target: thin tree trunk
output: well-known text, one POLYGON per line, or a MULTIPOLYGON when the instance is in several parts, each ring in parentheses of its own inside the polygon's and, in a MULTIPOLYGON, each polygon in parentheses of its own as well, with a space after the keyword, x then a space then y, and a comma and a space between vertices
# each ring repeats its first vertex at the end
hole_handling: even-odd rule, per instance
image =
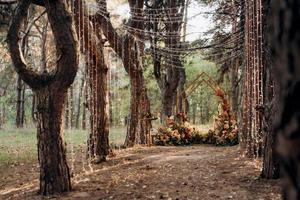
POLYGON ((196 113, 197 105, 194 101, 192 105, 193 111, 192 117, 193 121, 193 124, 196 124, 196 113))
POLYGON ((64 125, 66 129, 69 129, 70 113, 70 112, 69 97, 68 99, 69 95, 69 92, 67 92, 65 103, 65 113, 64 117, 65 117, 64 125))
POLYGON ((23 127, 22 118, 23 111, 22 108, 22 97, 23 85, 22 80, 18 75, 17 82, 17 96, 16 113, 16 126, 17 128, 21 128, 23 127))
POLYGON ((0 131, 2 129, 3 125, 3 113, 2 104, 0 104, 0 131))
MULTIPOLYGON (((178 92, 179 96, 178 103, 178 112, 187 114, 189 110, 189 103, 186 96, 185 88, 186 78, 186 74, 184 66, 181 66, 183 67, 179 69, 179 81, 178 92)), ((186 38, 188 19, 188 6, 190 2, 190 0, 185 0, 184 17, 184 22, 182 26, 183 33, 182 37, 182 41, 185 43, 186 42, 186 38)))
POLYGON ((88 84, 86 83, 84 87, 84 94, 83 96, 84 100, 82 108, 83 109, 82 114, 82 129, 85 130, 86 130, 87 126, 86 117, 87 119, 86 114, 86 113, 88 106, 88 84))
POLYGON ((25 121, 26 120, 25 115, 25 94, 26 86, 24 82, 23 84, 22 90, 21 105, 21 121, 22 127, 24 127, 25 121))
POLYGON ((37 122, 36 113, 37 112, 36 109, 36 96, 33 92, 32 96, 32 100, 31 111, 31 117, 34 124, 37 122))
POLYGON ((4 104, 2 104, 2 124, 4 125, 6 122, 6 109, 4 104))
POLYGON ((70 103, 69 101, 70 113, 70 127, 72 130, 75 126, 75 108, 74 93, 74 89, 75 85, 73 84, 70 88, 69 93, 70 91, 69 96, 70 103))
POLYGON ((83 92, 85 83, 85 79, 82 79, 81 82, 81 84, 78 95, 77 113, 76 114, 76 121, 75 125, 76 129, 79 129, 80 127, 80 122, 79 124, 80 120, 81 108, 82 107, 81 102, 83 92))

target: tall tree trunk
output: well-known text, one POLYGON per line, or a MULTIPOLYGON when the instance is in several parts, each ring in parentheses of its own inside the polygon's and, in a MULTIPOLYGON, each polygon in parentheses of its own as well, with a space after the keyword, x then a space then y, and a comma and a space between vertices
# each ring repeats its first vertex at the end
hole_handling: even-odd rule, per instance
POLYGON ((278 135, 278 143, 277 147, 281 157, 281 165, 284 177, 284 199, 289 199, 293 200, 300 199, 300 128, 299 124, 300 106, 299 104, 300 100, 300 73, 299 69, 300 57, 300 28, 299 24, 300 16, 299 9, 300 5, 298 0, 280 1, 282 0, 274 0, 271 7, 272 17, 270 20, 273 29, 270 33, 272 37, 272 51, 274 60, 276 85, 278 83, 279 91, 279 110, 276 114, 277 119, 276 122, 275 131, 278 135))
POLYGON ((106 161, 106 157, 109 152, 109 143, 108 139, 109 131, 109 123, 108 93, 108 87, 107 83, 108 77, 108 69, 105 64, 104 60, 103 47, 101 43, 99 50, 101 57, 97 58, 94 53, 96 52, 90 52, 94 58, 98 60, 92 60, 92 63, 89 64, 90 88, 90 101, 89 106, 91 114, 90 120, 91 126, 91 130, 89 140, 89 154, 93 160, 94 163, 98 163, 106 161))
MULTIPOLYGON (((142 43, 135 39, 139 37, 139 40, 143 41, 143 35, 138 33, 134 33, 135 37, 132 36, 132 34, 127 34, 123 37, 120 37, 117 32, 113 27, 109 18, 107 18, 101 14, 96 14, 96 26, 101 27, 105 36, 114 50, 117 55, 122 59, 123 63, 125 69, 129 75, 131 86, 130 114, 129 119, 130 119, 125 144, 125 146, 131 146, 137 143, 142 143, 141 138, 147 138, 147 135, 150 134, 151 120, 147 119, 146 115, 150 115, 150 106, 140 107, 143 105, 147 105, 148 100, 146 86, 143 75, 142 66, 143 62, 139 60, 143 57, 143 52, 144 48, 142 43), (142 124, 144 123, 148 125, 142 124)), ((132 11, 132 18, 136 17, 137 18, 143 15, 143 10, 144 2, 135 0, 129 0, 129 6, 132 11)), ((140 29, 144 29, 144 22, 138 22, 133 19, 129 25, 131 28, 140 29)), ((107 1, 103 0, 98 2, 100 3, 102 8, 107 12, 106 7, 106 2, 107 1)))
POLYGON ((106 160, 106 157, 109 153, 109 105, 108 101, 109 97, 108 84, 108 69, 104 61, 103 46, 101 46, 102 48, 102 56, 101 63, 97 63, 98 73, 97 72, 98 85, 97 89, 99 105, 98 107, 99 117, 98 121, 99 120, 97 128, 96 147, 97 156, 100 158, 100 161, 106 160))
POLYGON ((263 12, 262 21, 263 43, 264 50, 263 53, 263 63, 265 67, 263 73, 264 91, 264 105, 260 108, 262 113, 263 125, 264 144, 263 161, 263 166, 261 176, 268 179, 274 179, 279 178, 279 158, 277 150, 276 152, 277 135, 274 129, 274 125, 275 118, 274 113, 278 113, 278 93, 279 95, 278 86, 274 82, 274 72, 273 65, 270 58, 270 43, 268 35, 270 31, 270 27, 267 20, 269 15, 270 1, 263 1, 262 8, 262 14, 263 12))
MULTIPOLYGON (((145 86, 143 87, 142 88, 141 96, 140 105, 142 111, 141 116, 140 129, 141 133, 140 136, 141 144, 148 144, 150 145, 152 141, 151 140, 150 131, 152 127, 151 121, 152 115, 150 111, 150 101, 148 97, 146 88, 145 86)), ((140 81, 143 82, 140 84, 145 84, 144 81, 140 81)), ((145 77, 141 76, 142 79, 145 77)))
MULTIPOLYGON (((150 32, 161 32, 165 34, 161 40, 154 34, 150 36, 149 35, 152 49, 152 55, 154 66, 154 74, 161 92, 162 116, 164 122, 166 122, 166 119, 174 114, 177 101, 177 92, 180 91, 183 93, 183 91, 185 80, 185 74, 182 62, 180 53, 176 52, 172 52, 172 49, 180 49, 181 45, 181 39, 180 41, 184 13, 186 0, 177 0, 175 1, 168 0, 164 1, 156 1, 151 7, 149 13, 153 14, 152 8, 157 8, 161 9, 162 6, 165 9, 164 16, 167 20, 165 21, 152 21, 148 28, 150 32), (165 48, 160 49, 158 43, 161 42, 165 43, 165 48), (161 50, 164 54, 168 54, 168 56, 157 55, 161 50), (171 20, 175 15, 178 19, 177 21, 171 20), (164 65, 165 72, 160 66, 164 65), (165 30, 161 31, 162 27, 165 30), (181 85, 179 88, 179 83, 181 85), (165 61, 164 63, 161 61, 165 61)), ((180 111, 183 104, 181 96, 179 97, 180 107, 180 111)), ((155 13, 154 14, 159 15, 162 13, 155 13)))
MULTIPOLYGON (((178 92, 179 96, 178 103, 178 112, 187 114, 189 110, 189 104, 188 100, 186 96, 185 88, 186 78, 186 74, 184 66, 181 66, 183 67, 179 69, 179 81, 178 92)), ((184 21, 182 25, 182 34, 183 32, 182 39, 183 43, 187 42, 186 41, 187 28, 188 20, 188 7, 190 3, 190 0, 185 0, 184 17, 184 21)))
MULTIPOLYGON (((263 121, 264 145, 263 143, 264 148, 263 157, 263 163, 261 177, 264 178, 271 179, 275 179, 279 178, 279 158, 278 154, 276 150, 277 136, 276 132, 274 130, 274 124, 275 118, 274 113, 278 112, 277 108, 278 102, 278 98, 273 96, 275 95, 273 89, 274 91, 274 82, 268 78, 266 82, 266 93, 269 94, 269 98, 267 102, 267 104, 262 107, 263 121)), ((272 72, 268 72, 269 75, 272 72)), ((276 93, 278 92, 277 90, 276 93)))
POLYGON ((69 168, 67 164, 65 142, 63 138, 63 130, 62 115, 67 92, 66 90, 62 91, 61 92, 57 86, 52 86, 45 89, 36 92, 37 100, 37 119, 38 125, 37 129, 38 145, 38 156, 40 167, 40 194, 46 195, 51 194, 57 192, 61 193, 62 192, 69 191, 71 188, 70 176, 70 172, 69 168))
POLYGON ((244 52, 246 61, 245 65, 243 81, 244 81, 243 86, 244 87, 243 94, 243 125, 242 138, 241 142, 245 144, 241 144, 245 149, 245 154, 250 157, 257 157, 262 155, 262 145, 263 141, 262 130, 263 119, 259 108, 263 105, 264 101, 263 100, 264 95, 263 86, 263 79, 262 74, 266 67, 263 62, 262 33, 262 22, 261 1, 245 1, 245 39, 244 52))
POLYGON ((77 1, 74 6, 75 22, 77 31, 79 38, 81 51, 86 55, 87 70, 88 82, 90 94, 89 99, 90 121, 90 125, 91 129, 88 141, 88 153, 96 164, 106 160, 106 157, 109 152, 109 126, 108 115, 109 117, 108 108, 108 87, 107 83, 108 79, 108 70, 104 58, 104 47, 102 35, 102 31, 92 19, 90 22, 89 15, 85 15, 86 11, 86 5, 84 1, 77 1))
MULTIPOLYGON (((238 110, 238 102, 239 88, 238 75, 239 65, 239 61, 240 57, 236 57, 235 54, 236 54, 236 50, 234 51, 232 51, 232 56, 235 57, 231 61, 230 75, 231 89, 231 103, 232 111, 235 117, 237 116, 238 110)), ((238 30, 238 20, 236 16, 238 16, 238 5, 235 5, 239 2, 233 1, 232 2, 232 12, 233 14, 231 15, 232 21, 231 26, 232 24, 232 34, 233 48, 239 48, 239 46, 240 40, 236 39, 236 34, 238 30)))
POLYGON ((232 111, 235 117, 237 116, 238 110, 238 104, 239 92, 238 77, 238 73, 239 65, 238 58, 233 60, 232 65, 232 67, 234 68, 230 69, 231 89, 231 101, 232 111))
POLYGON ((135 144, 149 144, 149 138, 151 126, 151 121, 150 102, 148 98, 147 91, 145 84, 145 80, 144 80, 142 67, 139 61, 138 45, 135 45, 135 51, 132 55, 130 66, 128 66, 129 71, 130 83, 130 91, 131 95, 130 104, 130 115, 129 126, 124 146, 132 146, 135 144))
POLYGON ((19 34, 22 24, 27 16, 31 1, 18 1, 18 5, 13 19, 10 26, 7 37, 8 41, 8 45, 13 64, 16 71, 22 80, 31 87, 36 94, 37 98, 37 110, 38 122, 37 126, 38 146, 38 154, 40 170, 40 187, 39 191, 41 195, 46 195, 63 192, 71 190, 71 185, 69 168, 67 163, 66 154, 65 143, 63 139, 62 116, 67 90, 74 81, 78 68, 77 43, 72 25, 72 19, 66 8, 65 2, 62 0, 51 1, 47 0, 42 3, 44 3, 55 41, 58 59, 55 74, 49 73, 45 73, 41 74, 28 67, 20 50, 19 39, 19 34))

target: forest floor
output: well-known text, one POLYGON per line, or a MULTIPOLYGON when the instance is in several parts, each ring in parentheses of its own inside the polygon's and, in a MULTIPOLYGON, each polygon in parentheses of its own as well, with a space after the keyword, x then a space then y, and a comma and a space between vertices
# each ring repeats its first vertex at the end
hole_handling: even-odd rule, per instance
POLYGON ((90 166, 86 163, 82 162, 82 150, 77 149, 71 159, 71 168, 75 170, 72 178, 73 186, 73 191, 59 196, 54 196, 43 198, 36 194, 38 187, 38 167, 36 163, 31 163, 13 164, 9 167, 5 168, 0 166, 0 199, 18 199, 22 200, 55 199, 67 200, 80 199, 96 200, 105 199, 118 199, 122 200, 143 199, 181 199, 179 200, 190 199, 212 200, 219 199, 238 199, 236 200, 253 199, 257 200, 264 199, 268 199, 272 200, 281 199, 280 192, 279 181, 270 180, 266 180, 259 178, 261 163, 259 160, 252 160, 241 157, 238 146, 232 147, 217 147, 205 145, 198 146, 178 147, 137 147, 130 149, 117 151, 114 157, 109 158, 107 162, 97 165, 90 166))

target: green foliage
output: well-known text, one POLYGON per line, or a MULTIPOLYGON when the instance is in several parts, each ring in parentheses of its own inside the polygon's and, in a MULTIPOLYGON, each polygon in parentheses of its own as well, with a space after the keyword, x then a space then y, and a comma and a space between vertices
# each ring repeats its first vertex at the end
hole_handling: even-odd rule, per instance
MULTIPOLYGON (((213 90, 207 85, 203 83, 189 96, 189 103, 190 107, 189 118, 191 122, 199 123, 204 124, 209 123, 210 119, 217 113, 218 105, 218 101, 215 95, 213 90)), ((211 62, 204 60, 200 54, 195 55, 191 56, 187 59, 185 67, 186 67, 187 81, 186 86, 188 86, 201 72, 205 72, 210 75, 213 79, 217 79, 218 75, 218 70, 215 64, 211 62)))

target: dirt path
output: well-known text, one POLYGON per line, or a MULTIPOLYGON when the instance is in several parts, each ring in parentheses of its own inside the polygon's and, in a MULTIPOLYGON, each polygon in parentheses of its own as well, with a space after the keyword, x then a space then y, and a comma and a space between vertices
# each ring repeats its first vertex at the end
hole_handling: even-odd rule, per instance
MULTIPOLYGON (((219 147, 205 146, 179 147, 162 147, 140 148, 119 151, 116 157, 112 158, 106 163, 96 166, 92 166, 93 171, 88 170, 84 173, 80 159, 76 159, 75 168, 76 172, 73 179, 74 191, 60 196, 54 196, 50 199, 60 199, 64 200, 73 199, 86 199, 90 200, 111 199, 129 200, 136 199, 199 199, 204 200, 227 199, 235 199, 239 200, 248 199, 268 199, 273 200, 280 199, 278 181, 267 181, 258 178, 259 174, 259 162, 251 161, 241 157, 237 147, 227 147, 223 148, 219 147)), ((27 200, 44 199, 36 195, 38 183, 37 179, 38 175, 36 166, 15 166, 6 173, 0 172, 0 199, 29 199, 27 200)))

